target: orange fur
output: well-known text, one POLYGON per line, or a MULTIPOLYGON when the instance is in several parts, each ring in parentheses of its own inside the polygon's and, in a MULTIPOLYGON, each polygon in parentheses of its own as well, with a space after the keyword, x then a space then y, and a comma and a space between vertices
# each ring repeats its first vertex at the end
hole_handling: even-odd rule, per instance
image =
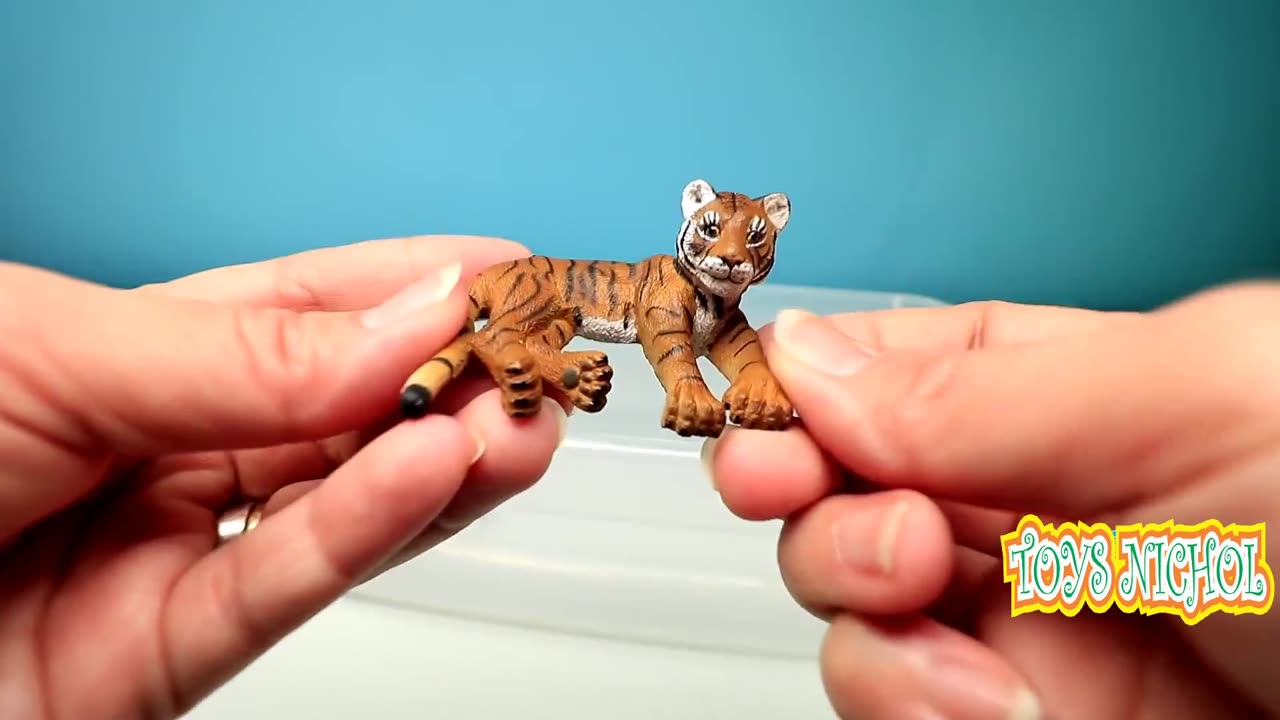
POLYGON ((554 387, 584 412, 598 412, 605 406, 613 373, 604 352, 562 350, 575 335, 615 343, 640 343, 667 397, 661 425, 683 435, 718 436, 724 428, 726 411, 731 421, 750 428, 783 430, 792 421, 792 407, 769 370, 757 336, 738 304, 743 291, 764 280, 772 267, 777 237, 791 216, 789 200, 779 192, 754 199, 738 193, 716 192, 701 180, 684 189, 685 220, 674 255, 658 255, 633 263, 534 256, 489 267, 470 283, 471 321, 456 340, 412 374, 402 390, 401 410, 411 418, 425 413, 430 403, 474 356, 488 371, 501 390, 505 411, 514 418, 536 414, 546 387, 554 387), (720 400, 709 392, 696 361, 706 355, 731 384, 720 400), (483 329, 474 329, 479 320, 488 320, 483 329))

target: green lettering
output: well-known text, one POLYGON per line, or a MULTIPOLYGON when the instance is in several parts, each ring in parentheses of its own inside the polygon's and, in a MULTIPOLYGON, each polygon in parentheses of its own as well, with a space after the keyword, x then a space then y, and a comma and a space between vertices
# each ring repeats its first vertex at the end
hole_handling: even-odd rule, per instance
POLYGON ((1222 545, 1217 554, 1215 563, 1217 579, 1221 588, 1221 593, 1224 599, 1233 599, 1245 582, 1242 552, 1234 541, 1226 540, 1222 545), (1237 569, 1235 584, 1228 585, 1225 573, 1232 563, 1237 569), (1229 553, 1235 557, 1228 557, 1229 553))
POLYGON ((1030 584, 1032 579, 1028 576, 1034 573, 1034 569, 1028 570, 1027 565, 1027 557, 1035 548, 1037 544, 1037 536, 1033 530, 1029 529, 1023 532, 1022 538, 1023 544, 1018 546, 1010 546, 1009 550, 1010 558, 1010 567, 1015 570, 1019 569, 1023 570, 1018 575, 1017 596, 1021 599, 1028 599, 1032 594, 1030 584))
POLYGON ((1154 549, 1154 555, 1155 583, 1148 596, 1150 598, 1157 595, 1168 595, 1168 586, 1172 581, 1171 574, 1167 559, 1163 552, 1164 546, 1159 539, 1150 538, 1144 547, 1144 566, 1146 558, 1145 551, 1154 549))
POLYGON ((1188 566, 1188 582, 1190 586, 1189 595, 1192 601, 1183 604, 1189 612, 1194 610, 1201 596, 1207 602, 1215 592, 1210 558, 1218 544, 1217 536, 1212 533, 1208 533, 1200 545, 1198 552, 1192 553, 1188 566), (1199 583, 1203 579, 1204 588, 1202 593, 1198 591, 1199 583))
POLYGON ((1145 554, 1141 552, 1139 547, 1140 537, 1126 539, 1122 544, 1122 552, 1128 557, 1128 564, 1124 576, 1120 577, 1119 588, 1122 596, 1128 599, 1139 597, 1140 588, 1147 588, 1147 568, 1145 554))
POLYGON ((1193 541, 1180 538, 1171 539, 1171 547, 1165 567, 1169 594, 1174 599, 1180 601, 1188 611, 1193 610, 1197 604, 1196 599, 1196 583, 1193 571, 1195 564, 1195 551, 1192 546, 1193 541), (1173 570, 1185 564, 1187 573, 1181 586, 1173 580, 1173 570))
POLYGON ((1033 578, 1037 591, 1045 600, 1053 600, 1053 592, 1059 584, 1062 572, 1061 562, 1056 551, 1050 543, 1042 546, 1035 556, 1037 564, 1033 570, 1033 578), (1053 567, 1052 578, 1047 588, 1042 582, 1041 564, 1047 564, 1046 557, 1052 561, 1053 567))
POLYGON ((1087 548, 1091 557, 1090 582, 1090 588, 1094 597, 1100 601, 1105 599, 1109 593, 1110 587, 1113 581, 1112 574, 1112 567, 1108 560, 1108 543, 1098 539, 1087 548))
POLYGON ((1260 550, 1258 539, 1248 538, 1241 541, 1246 550, 1245 555, 1247 563, 1247 574, 1242 571, 1242 575, 1245 579, 1245 586, 1242 594, 1247 597, 1248 601, 1261 601, 1267 596, 1267 584, 1265 578, 1257 570, 1257 561, 1260 550))
POLYGON ((1074 602, 1082 590, 1085 580, 1085 574, 1083 558, 1083 553, 1077 543, 1069 537, 1063 537, 1061 556, 1068 566, 1075 570, 1075 579, 1064 579, 1062 586, 1064 602, 1074 602))

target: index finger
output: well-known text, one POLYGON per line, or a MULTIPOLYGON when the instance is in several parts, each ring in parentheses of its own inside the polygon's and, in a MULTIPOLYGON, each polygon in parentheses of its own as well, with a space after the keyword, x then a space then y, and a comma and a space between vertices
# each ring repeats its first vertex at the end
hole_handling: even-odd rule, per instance
MULTIPOLYGON (((900 351, 940 354, 1038 342, 1075 334, 1091 332, 1109 324, 1140 318, 1139 313, 1098 311, 1056 306, 1027 305, 1003 302, 974 302, 942 307, 892 309, 831 315, 825 318, 833 327, 878 353, 900 351)), ((702 457, 726 506, 738 516, 755 520, 787 517, 841 488, 844 472, 799 424, 782 433, 734 428, 705 444, 702 457)), ((761 330, 761 341, 767 352, 774 346, 771 324, 761 330)))
MULTIPOLYGON (((1061 306, 1022 304, 999 301, 978 301, 947 306, 902 308, 827 315, 826 320, 847 336, 874 350, 882 352, 900 350, 927 353, 947 353, 1049 340, 1071 334, 1093 331, 1110 324, 1140 317, 1140 312, 1102 311, 1061 306)), ((772 335, 772 325, 768 325, 768 335, 772 335)))
POLYGON ((528 256, 531 252, 518 242, 481 236, 425 235, 373 240, 316 249, 264 261, 211 269, 166 282, 141 286, 133 292, 158 292, 169 296, 242 305, 305 311, 317 310, 334 312, 362 310, 376 305, 417 280, 433 268, 456 261, 461 262, 463 282, 491 265, 528 256))

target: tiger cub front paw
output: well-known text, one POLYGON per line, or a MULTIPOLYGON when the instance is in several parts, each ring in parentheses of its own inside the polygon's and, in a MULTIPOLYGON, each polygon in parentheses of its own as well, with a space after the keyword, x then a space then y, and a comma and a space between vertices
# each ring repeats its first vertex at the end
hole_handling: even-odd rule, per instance
POLYGON ((692 380, 686 380, 673 387, 667 395, 663 415, 662 426, 682 436, 718 437, 723 430, 725 423, 725 412, 722 405, 709 390, 703 382, 692 380))
POLYGON ((728 389, 723 398, 723 408, 728 412, 730 422, 747 429, 784 430, 789 426, 793 417, 794 408, 777 381, 770 372, 761 370, 744 372, 728 389))

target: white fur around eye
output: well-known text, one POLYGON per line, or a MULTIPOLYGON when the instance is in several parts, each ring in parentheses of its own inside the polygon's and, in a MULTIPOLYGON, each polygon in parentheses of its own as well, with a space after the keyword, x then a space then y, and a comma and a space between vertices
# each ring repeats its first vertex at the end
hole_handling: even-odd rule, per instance
POLYGON ((756 216, 751 219, 748 225, 747 242, 746 244, 748 248, 753 248, 758 247, 764 244, 766 239, 765 233, 766 227, 766 223, 763 218, 756 216))
POLYGON ((718 213, 714 211, 707 211, 699 220, 696 226, 698 234, 704 239, 710 242, 714 242, 720 238, 720 217, 718 213))
POLYGON ((713 188, 706 180, 696 179, 688 184, 682 193, 681 205, 684 218, 689 219, 697 211, 714 200, 716 194, 713 188))

